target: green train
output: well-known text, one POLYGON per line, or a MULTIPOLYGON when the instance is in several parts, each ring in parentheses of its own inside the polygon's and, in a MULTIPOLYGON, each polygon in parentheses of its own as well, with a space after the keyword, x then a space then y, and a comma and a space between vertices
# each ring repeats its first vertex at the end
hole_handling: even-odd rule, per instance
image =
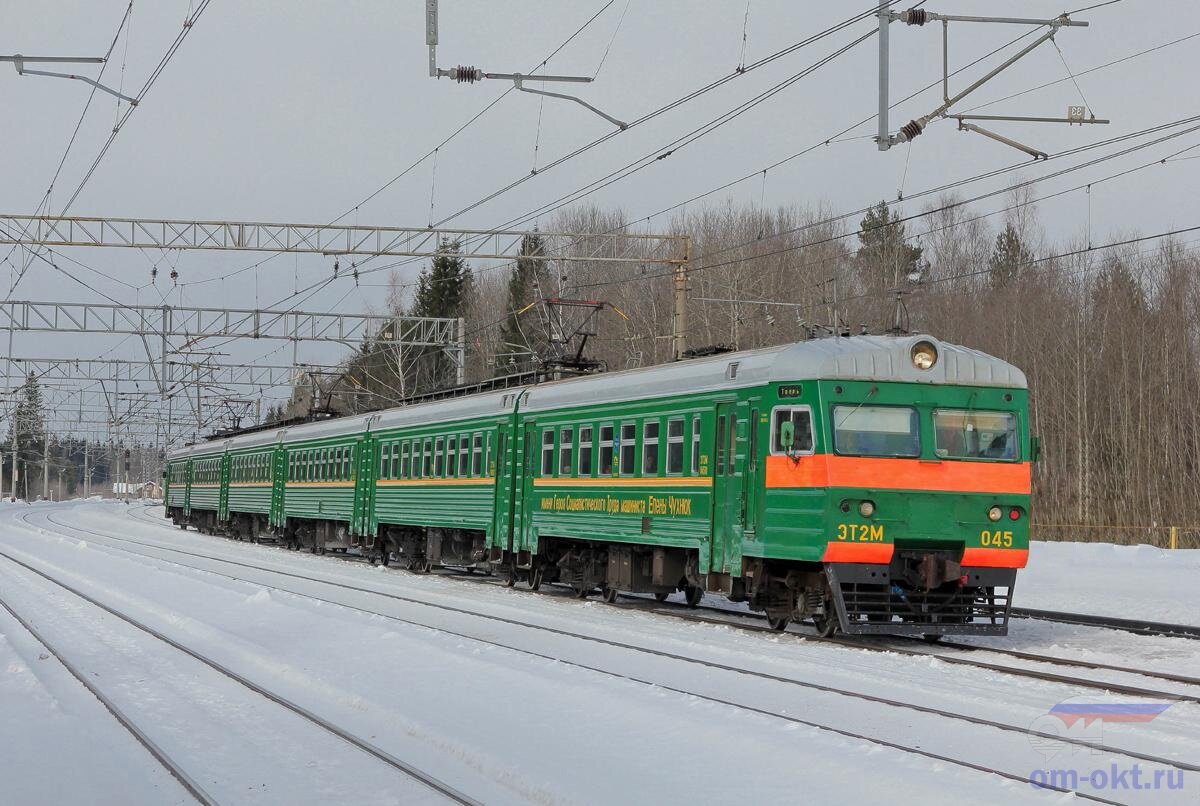
POLYGON ((394 561, 421 573, 439 565, 486 570, 537 589, 545 581, 569 585, 581 598, 598 591, 610 602, 621 592, 650 593, 662 601, 677 591, 694 607, 707 591, 747 604, 781 630, 791 621, 811 620, 820 633, 1005 634, 1017 570, 1028 561, 1031 470, 1039 445, 1029 434, 1027 383, 1020 369, 983 353, 919 335, 838 337, 468 395, 316 423, 267 429, 179 449, 169 454, 164 475, 167 514, 177 525, 244 539, 271 540, 316 552, 354 550, 385 564, 394 561))

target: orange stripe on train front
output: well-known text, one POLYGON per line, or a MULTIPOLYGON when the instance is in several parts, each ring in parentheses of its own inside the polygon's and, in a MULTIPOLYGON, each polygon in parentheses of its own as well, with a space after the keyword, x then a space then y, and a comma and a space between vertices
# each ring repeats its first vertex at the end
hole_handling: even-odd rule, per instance
POLYGON ((890 562, 894 549, 893 544, 885 543, 859 543, 829 542, 822 558, 822 562, 837 562, 860 563, 885 564, 890 562))
POLYGON ((1027 564, 1029 550, 1025 549, 983 548, 964 548, 961 565, 967 567, 1024 568, 1027 564))
POLYGON ((818 454, 804 456, 794 459, 784 456, 767 456, 765 482, 767 488, 843 487, 904 490, 1028 495, 1031 490, 1031 467, 1029 463, 1015 463, 944 461, 898 458, 857 457, 818 454))

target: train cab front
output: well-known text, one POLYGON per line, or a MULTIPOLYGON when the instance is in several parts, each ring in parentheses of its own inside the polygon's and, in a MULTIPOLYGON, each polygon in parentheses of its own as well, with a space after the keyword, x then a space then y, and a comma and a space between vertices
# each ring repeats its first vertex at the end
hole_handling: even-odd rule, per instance
POLYGON ((848 401, 831 407, 830 495, 827 512, 828 539, 822 559, 831 603, 841 631, 848 634, 1006 634, 1017 573, 1027 563, 1029 538, 1030 442, 1024 437, 1024 396, 1002 388, 934 387, 917 394, 911 389, 843 384, 836 387, 848 401))

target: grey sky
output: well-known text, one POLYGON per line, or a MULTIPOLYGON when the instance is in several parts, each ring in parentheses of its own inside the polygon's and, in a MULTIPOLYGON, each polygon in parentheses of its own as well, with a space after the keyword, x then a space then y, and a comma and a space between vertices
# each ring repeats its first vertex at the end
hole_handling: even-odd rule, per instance
MULTIPOLYGON (((505 90, 500 81, 464 86, 427 78, 421 0, 306 2, 216 0, 207 10, 72 208, 72 214, 325 222, 363 199, 505 90)), ((743 175, 829 137, 875 110, 876 45, 872 39, 709 136, 588 200, 636 218, 743 175)), ((592 74, 613 40, 597 82, 578 92, 614 116, 630 120, 730 71, 740 59, 745 1, 631 0, 615 39, 611 39, 627 0, 618 0, 548 65, 551 72, 592 74)), ((833 144, 711 198, 776 205, 798 203, 849 211, 897 193, 916 191, 1019 161, 1020 153, 942 122, 912 144, 881 154, 868 139, 833 144)), ((540 111, 539 166, 609 130, 609 124, 576 105, 513 92, 439 154, 433 196, 435 221, 531 171, 540 111)), ((477 228, 494 226, 591 181, 733 107, 869 29, 868 21, 752 73, 532 180, 450 224, 477 228)), ((1194 76, 1200 60, 1200 37, 1079 79, 1092 111, 1114 124, 1087 128, 999 124, 995 127, 1050 153, 1196 113, 1194 76)), ((545 2, 442 0, 439 63, 525 72, 605 4, 603 0, 545 2)), ((6 64, 0 72, 5 148, 0 149, 3 211, 31 213, 43 194, 88 94, 83 83, 18 76, 6 64)), ((1129 0, 1079 15, 1093 26, 1059 33, 1062 54, 1075 72, 1200 31, 1200 7, 1183 0, 1129 0)), ((1090 199, 1093 238, 1199 224, 1194 191, 1200 160, 1172 163, 1095 187, 1090 199)), ((0 53, 103 54, 127 0, 43 0, 7 6, 0 53)), ((272 303, 331 271, 328 259, 281 256, 234 281, 172 289, 163 260, 156 287, 134 292, 83 272, 80 277, 121 301, 247 307, 272 303)), ((179 0, 137 0, 127 47, 122 35, 105 78, 131 91, 140 86, 178 30, 190 4, 179 0)), ((755 60, 868 7, 869 2, 811 3, 751 0, 746 61, 755 60)), ((940 76, 940 29, 892 26, 894 99, 940 76)), ((431 160, 356 212, 359 223, 424 225, 430 218, 431 160)), ((115 101, 98 93, 52 197, 51 211, 60 211, 114 123, 115 101)), ((1065 68, 1053 46, 1047 44, 978 94, 978 103, 1064 76, 1065 68)), ((1089 200, 1079 191, 1047 202, 1040 209, 1048 239, 1062 241, 1084 232, 1089 200)), ((303 304, 308 310, 380 307, 385 279, 377 273, 357 289, 340 280, 303 304)), ((960 65, 1021 33, 1013 27, 957 25, 951 29, 951 66, 960 65)), ((71 250, 71 256, 141 286, 156 255, 127 250, 71 250)), ((1049 17, 1064 10, 1061 2, 936 0, 929 11, 1049 17)), ((1200 142, 1197 134, 1036 187, 1038 195, 1089 181, 1200 142)), ((94 300, 96 296, 36 263, 12 298, 94 300)), ((986 111, 1057 116, 1081 100, 1067 81, 986 111)), ((182 282, 204 281, 264 256, 190 252, 177 260, 182 282)), ((56 340, 18 335, 16 354, 97 356, 116 339, 56 340)), ((893 114, 893 128, 937 105, 936 89, 893 114)), ((238 359, 262 355, 276 345, 260 343, 237 348, 238 359)), ((1012 181, 1011 175, 964 189, 979 193, 1012 181)), ((1073 163, 1053 162, 1024 171, 1030 178, 1073 163)), ((267 359, 286 364, 290 347, 267 359)), ((112 355, 137 356, 130 343, 112 355)), ((328 349, 301 356, 330 359, 328 349)), ((7 291, 9 265, 0 268, 7 291)))

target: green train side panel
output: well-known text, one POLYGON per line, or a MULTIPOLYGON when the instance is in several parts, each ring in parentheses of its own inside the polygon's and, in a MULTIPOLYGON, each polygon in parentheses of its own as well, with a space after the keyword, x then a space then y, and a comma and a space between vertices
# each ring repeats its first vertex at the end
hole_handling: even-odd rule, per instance
POLYGON ((277 446, 272 453, 272 477, 270 498, 269 523, 274 527, 281 527, 285 524, 284 505, 285 488, 288 466, 288 450, 282 446, 277 446))
MULTIPOLYGON (((540 537, 545 536, 698 549, 703 573, 708 571, 713 556, 714 506, 722 495, 737 496, 741 475, 728 482, 722 477, 719 491, 710 470, 716 403, 715 396, 685 395, 668 398, 518 414, 520 463, 516 473, 519 504, 514 522, 517 548, 537 552, 540 537), (614 425, 614 471, 619 471, 620 424, 629 421, 641 422, 646 416, 660 419, 660 445, 666 445, 666 420, 680 416, 685 420, 684 475, 667 475, 664 449, 657 476, 642 476, 643 448, 640 438, 636 442, 632 474, 607 476, 599 475, 600 426, 614 425), (540 477, 541 435, 546 428, 558 433, 565 427, 573 428, 573 455, 578 462, 579 425, 593 426, 593 471, 588 477, 540 477), (697 414, 702 418, 699 475, 691 475, 691 421, 697 414)), ((718 564, 741 557, 736 543, 722 544, 718 564)), ((737 408, 737 396, 731 392, 720 395, 733 415, 737 408)), ((739 432, 737 455, 744 457, 744 431, 739 432)))
POLYGON ((436 528, 482 531, 489 542, 496 531, 498 522, 496 504, 498 499, 496 470, 500 436, 506 425, 505 420, 475 418, 466 420, 439 423, 429 427, 379 431, 372 434, 373 447, 371 475, 375 478, 373 491, 370 495, 373 505, 369 525, 371 531, 382 525, 414 525, 436 528), (434 439, 451 434, 471 434, 482 433, 490 447, 481 476, 397 479, 378 477, 382 448, 397 440, 434 439))
MULTIPOLYGON (((294 518, 341 521, 351 524, 354 518, 355 490, 355 480, 325 481, 300 481, 286 479, 282 504, 282 519, 294 518)), ((331 448, 354 447, 358 435, 340 435, 335 437, 288 444, 282 473, 286 476, 288 456, 301 451, 331 448)), ((351 467, 354 461, 352 453, 351 467)))

